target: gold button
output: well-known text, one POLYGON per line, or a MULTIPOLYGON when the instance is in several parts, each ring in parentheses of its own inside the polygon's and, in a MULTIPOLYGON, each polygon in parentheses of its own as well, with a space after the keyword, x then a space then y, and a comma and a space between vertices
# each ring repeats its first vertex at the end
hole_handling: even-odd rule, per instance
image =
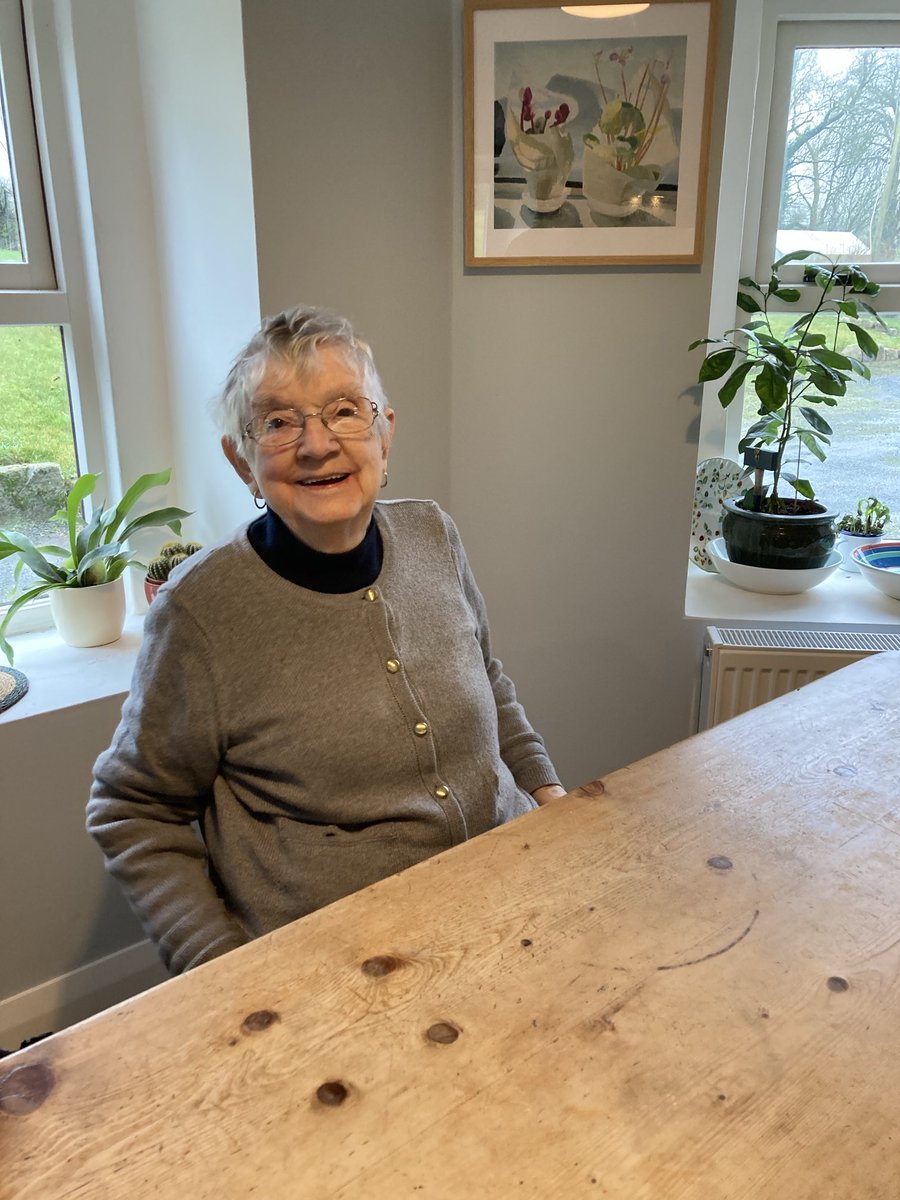
POLYGON ((377 598, 377 592, 373 589, 368 589, 365 594, 365 598, 369 601, 375 601, 377 598))
POLYGON ((449 793, 447 788, 443 786, 439 786, 435 788, 435 797, 442 799, 447 797, 449 793))
POLYGON ((428 732, 428 726, 426 722, 420 721, 415 724, 414 731, 418 736, 425 736, 428 732))
POLYGON ((391 673, 397 673, 400 669, 400 664, 398 660, 392 658, 387 660, 386 665, 387 670, 391 673))

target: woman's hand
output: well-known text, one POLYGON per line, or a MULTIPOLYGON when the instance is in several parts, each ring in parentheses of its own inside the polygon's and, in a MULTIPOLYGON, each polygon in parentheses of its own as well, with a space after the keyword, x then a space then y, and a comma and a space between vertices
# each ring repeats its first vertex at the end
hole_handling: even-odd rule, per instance
POLYGON ((559 785, 545 785, 537 789, 531 793, 533 798, 540 807, 555 799, 563 797, 567 794, 564 788, 559 785))

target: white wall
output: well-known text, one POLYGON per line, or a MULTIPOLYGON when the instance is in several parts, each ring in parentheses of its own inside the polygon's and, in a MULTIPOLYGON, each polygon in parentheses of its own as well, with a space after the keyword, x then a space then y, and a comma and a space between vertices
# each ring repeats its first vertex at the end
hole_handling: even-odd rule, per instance
MULTIPOLYGON (((703 268, 467 270, 463 269, 462 0, 344 0, 339 4, 244 0, 243 13, 262 307, 266 311, 300 299, 326 303, 348 313, 371 339, 399 412, 392 461, 392 494, 432 495, 447 505, 459 524, 491 615, 495 644, 570 787, 687 735, 694 727, 702 631, 682 617, 697 438, 696 364, 686 346, 704 331, 709 306, 711 251, 703 268)), ((710 178, 716 178, 721 130, 718 122, 710 178)))

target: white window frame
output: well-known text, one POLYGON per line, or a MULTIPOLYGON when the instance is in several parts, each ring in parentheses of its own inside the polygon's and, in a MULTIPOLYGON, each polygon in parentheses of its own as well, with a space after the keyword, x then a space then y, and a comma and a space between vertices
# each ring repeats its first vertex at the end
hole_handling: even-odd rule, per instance
MULTIPOLYGON (((788 23, 807 24, 810 37, 800 39, 810 45, 815 34, 812 23, 830 22, 845 28, 847 37, 855 25, 861 44, 867 44, 862 25, 876 21, 897 31, 887 44, 900 44, 900 13, 895 0, 866 0, 864 13, 848 13, 845 0, 740 0, 736 7, 720 189, 708 336, 715 337, 743 319, 734 302, 740 276, 765 277, 773 259, 774 233, 777 223, 790 77, 778 92, 774 87, 779 27, 788 23), (774 199, 764 188, 768 155, 777 163, 774 199), (769 205, 764 218, 764 200, 769 205)), ((736 402, 723 410, 717 400, 718 383, 704 387, 697 460, 734 454, 741 434, 742 406, 736 402)), ((870 273, 883 286, 874 306, 886 311, 900 311, 900 274, 890 278, 891 267, 876 263, 870 273)), ((784 275, 799 279, 802 268, 796 267, 784 275)))
MULTIPOLYGON (((71 130, 69 126, 56 9, 44 0, 0 0, 0 33, 7 109, 21 232, 28 262, 0 264, 0 326, 40 325, 60 327, 71 403, 75 448, 79 469, 105 470, 106 461, 95 364, 103 358, 89 310, 86 259, 71 130)), ((49 602, 45 597, 19 611, 9 629, 13 634, 52 626, 49 602)))
POLYGON ((28 67, 23 31, 23 14, 18 0, 0 0, 0 60, 4 105, 10 137, 9 151, 23 257, 22 263, 0 263, 0 290, 46 290, 56 287, 56 277, 52 255, 37 146, 28 67))

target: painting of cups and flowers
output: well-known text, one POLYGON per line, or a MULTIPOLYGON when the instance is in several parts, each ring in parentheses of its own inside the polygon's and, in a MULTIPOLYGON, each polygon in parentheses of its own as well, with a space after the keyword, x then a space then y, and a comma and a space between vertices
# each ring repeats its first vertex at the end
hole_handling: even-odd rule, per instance
POLYGON ((466 118, 467 198, 466 263, 470 266, 512 266, 607 263, 700 262, 709 116, 717 0, 655 0, 653 4, 576 6, 573 12, 528 0, 466 0, 466 118), (588 8, 601 16, 577 15, 588 8))

